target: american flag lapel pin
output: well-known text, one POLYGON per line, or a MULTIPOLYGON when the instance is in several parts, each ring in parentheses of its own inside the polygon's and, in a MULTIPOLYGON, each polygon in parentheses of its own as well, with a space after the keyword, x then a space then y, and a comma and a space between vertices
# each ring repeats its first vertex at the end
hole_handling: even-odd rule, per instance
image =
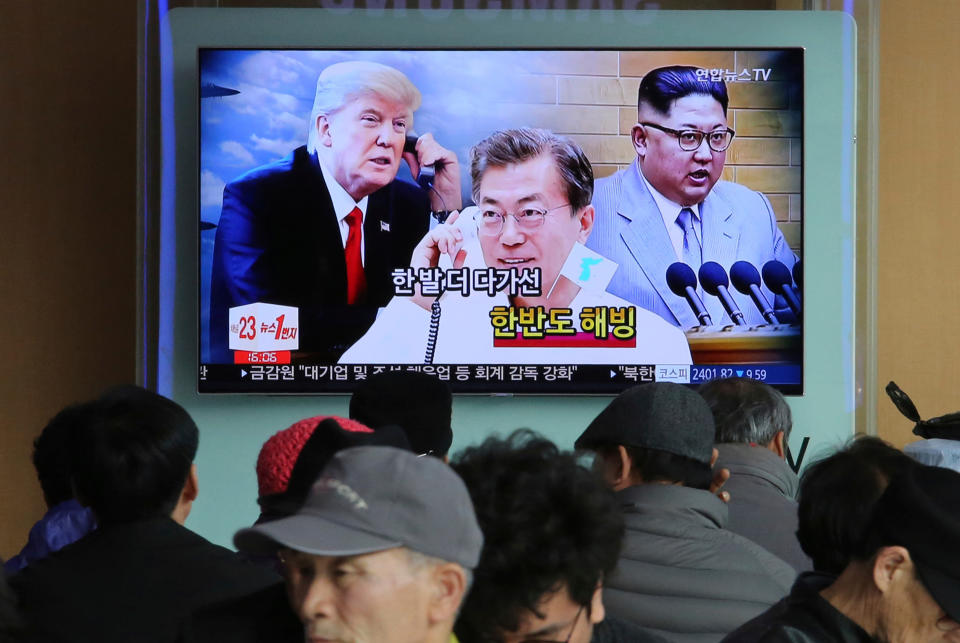
POLYGON ((390 232, 390 226, 389 222, 381 220, 380 223, 380 230, 384 232, 390 232))

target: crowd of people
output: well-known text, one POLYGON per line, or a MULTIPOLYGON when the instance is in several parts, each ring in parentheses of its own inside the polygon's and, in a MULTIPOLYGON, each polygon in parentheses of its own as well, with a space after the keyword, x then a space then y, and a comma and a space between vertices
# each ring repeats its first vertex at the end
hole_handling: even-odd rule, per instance
POLYGON ((960 642, 960 561, 953 546, 960 534, 960 472, 921 464, 877 438, 862 437, 807 467, 799 480, 784 460, 792 423, 789 408, 778 391, 750 379, 717 380, 697 390, 670 383, 643 384, 622 392, 585 428, 570 452, 528 429, 492 435, 453 454, 452 396, 446 383, 421 373, 396 371, 369 378, 354 391, 349 418, 315 417, 300 421, 267 439, 255 464, 261 515, 253 526, 236 525, 235 552, 209 542, 183 525, 200 490, 194 461, 201 432, 186 411, 175 402, 136 386, 120 387, 58 413, 35 441, 34 463, 49 508, 20 554, 6 563, 0 590, 0 641, 161 643, 327 641, 379 643, 794 642, 960 642))

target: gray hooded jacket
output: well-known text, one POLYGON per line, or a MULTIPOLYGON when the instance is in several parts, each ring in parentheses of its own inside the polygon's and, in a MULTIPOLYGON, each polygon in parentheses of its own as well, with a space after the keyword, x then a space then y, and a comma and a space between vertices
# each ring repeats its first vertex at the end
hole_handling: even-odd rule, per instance
POLYGON ((616 570, 604 584, 604 603, 609 614, 635 623, 679 643, 704 643, 720 641, 725 635, 764 611, 787 594, 796 575, 789 565, 758 545, 724 528, 727 521, 727 508, 715 495, 703 490, 663 484, 642 484, 618 492, 625 513, 626 531, 623 548, 616 570))

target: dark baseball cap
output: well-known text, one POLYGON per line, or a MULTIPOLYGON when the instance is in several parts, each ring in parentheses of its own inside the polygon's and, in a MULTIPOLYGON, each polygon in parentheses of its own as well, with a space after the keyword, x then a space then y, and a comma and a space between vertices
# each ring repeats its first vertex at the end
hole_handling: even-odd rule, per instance
POLYGON ((386 446, 365 446, 346 449, 335 454, 312 487, 301 509, 292 516, 238 531, 233 542, 240 551, 254 554, 273 554, 280 546, 322 556, 347 556, 375 552, 402 546, 426 555, 474 568, 479 560, 483 539, 466 486, 456 473, 441 460, 386 446))
POLYGON ((885 543, 903 546, 908 550, 921 582, 941 608, 955 621, 960 621, 960 556, 955 543, 960 542, 960 473, 944 468, 919 465, 912 467, 892 480, 877 504, 874 514, 874 527, 882 536, 885 543))
POLYGON ((399 425, 405 432, 414 452, 442 457, 449 451, 453 437, 451 425, 452 415, 452 393, 448 383, 428 374, 412 371, 386 371, 371 376, 359 383, 350 400, 349 416, 374 429, 387 425, 399 425))
POLYGON ((710 462, 714 445, 715 428, 713 415, 705 400, 697 393, 682 385, 671 383, 651 383, 631 387, 619 395, 595 418, 575 443, 577 449, 592 449, 608 445, 620 445, 656 449, 706 463, 710 462))

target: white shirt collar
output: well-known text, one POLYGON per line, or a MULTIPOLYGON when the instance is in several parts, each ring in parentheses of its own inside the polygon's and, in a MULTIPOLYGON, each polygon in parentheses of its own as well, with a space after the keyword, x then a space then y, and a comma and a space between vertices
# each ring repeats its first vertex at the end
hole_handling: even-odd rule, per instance
POLYGON ((368 201, 368 196, 364 197, 357 203, 335 179, 332 172, 328 170, 323 161, 318 153, 317 157, 321 171, 333 204, 334 209, 338 222, 342 222, 352 210, 356 207, 360 209, 363 216, 365 218, 368 201))
POLYGON ((695 224, 699 225, 702 203, 695 206, 683 206, 670 200, 653 187, 643 174, 639 162, 635 164, 637 172, 643 181, 658 207, 666 227, 669 230, 676 225, 677 218, 684 207, 689 207, 693 213, 695 224))

